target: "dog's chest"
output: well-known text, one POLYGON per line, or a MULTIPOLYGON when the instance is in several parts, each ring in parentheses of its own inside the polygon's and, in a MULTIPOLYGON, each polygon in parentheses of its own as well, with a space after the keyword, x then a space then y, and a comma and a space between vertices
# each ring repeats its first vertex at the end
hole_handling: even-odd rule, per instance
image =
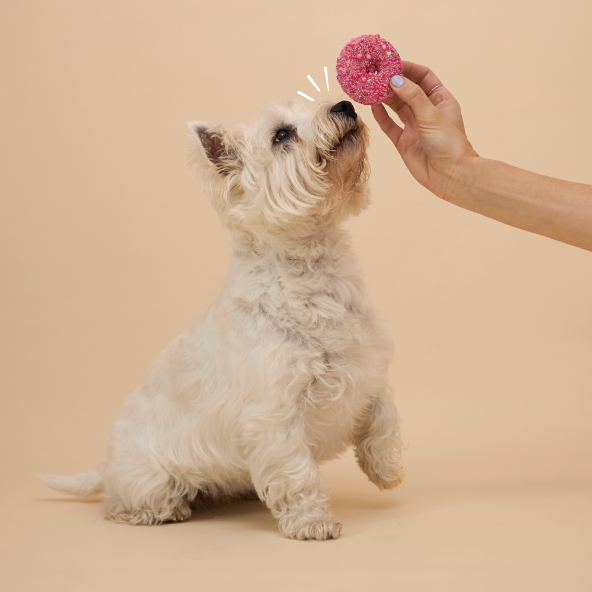
POLYGON ((236 260, 226 286, 224 325, 234 335, 228 342, 240 344, 240 351, 233 352, 233 360, 244 353, 246 362, 244 368, 249 380, 238 380, 237 384, 251 384, 252 400, 278 406, 275 412, 304 411, 308 443, 314 450, 315 458, 329 458, 338 453, 349 440, 357 418, 363 414, 371 396, 381 389, 390 358, 390 341, 376 319, 359 269, 354 258, 346 256, 309 265, 287 261, 285 265, 255 263, 250 266, 236 260))
POLYGON ((270 343, 269 355, 286 361, 285 380, 304 393, 310 401, 342 399, 347 391, 351 397, 364 388, 372 369, 385 356, 373 356, 377 343, 377 333, 371 305, 366 295, 364 283, 355 261, 346 257, 318 261, 313 265, 287 261, 285 265, 256 265, 244 271, 237 285, 241 287, 235 291, 235 303, 250 320, 249 324, 261 344, 270 343))
POLYGON ((282 265, 253 265, 244 275, 242 283, 242 293, 238 295, 240 304, 251 313, 264 317, 267 325, 273 327, 288 338, 304 341, 315 340, 332 349, 340 342, 348 342, 362 336, 365 318, 370 309, 363 282, 354 265, 347 265, 347 261, 330 259, 309 264, 300 260, 287 261, 282 265))

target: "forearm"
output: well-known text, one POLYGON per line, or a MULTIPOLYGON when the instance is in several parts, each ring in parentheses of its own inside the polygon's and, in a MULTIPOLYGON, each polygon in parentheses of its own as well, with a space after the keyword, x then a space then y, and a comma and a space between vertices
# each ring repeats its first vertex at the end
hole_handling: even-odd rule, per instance
POLYGON ((555 179, 520 169, 501 162, 476 157, 464 161, 451 176, 443 198, 456 205, 512 226, 592 251, 592 186, 555 179))

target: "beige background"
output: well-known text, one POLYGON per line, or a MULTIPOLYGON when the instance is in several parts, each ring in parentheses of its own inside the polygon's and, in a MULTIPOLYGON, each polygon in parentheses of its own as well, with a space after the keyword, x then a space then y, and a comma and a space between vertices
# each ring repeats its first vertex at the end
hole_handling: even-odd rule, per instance
POLYGON ((126 396, 143 380, 160 350, 207 307, 221 289, 229 261, 230 242, 187 164, 185 120, 251 123, 268 103, 296 97, 298 89, 317 98, 341 98, 332 69, 337 52, 352 36, 377 32, 393 42, 405 58, 430 65, 461 101, 471 141, 481 154, 553 176, 592 184, 591 4, 586 0, 555 2, 535 0, 278 1, 218 2, 167 0, 38 1, 4 0, 0 8, 1 110, 1 394, 0 427, 2 470, 0 586, 3 590, 93 591, 202 589, 263 591, 392 589, 403 590, 592 590, 592 435, 592 254, 510 228, 438 201, 414 182, 364 106, 357 108, 372 130, 373 207, 350 224, 375 303, 390 317, 398 351, 392 373, 406 441, 407 481, 394 492, 380 493, 359 472, 351 454, 323 468, 344 533, 339 542, 303 543, 282 539, 267 509, 254 502, 215 508, 179 525, 132 527, 103 522, 101 504, 67 501, 35 480, 34 471, 69 473, 87 470, 105 458, 105 441, 126 396), (324 65, 329 66, 331 91, 318 94, 305 78, 310 73, 322 89, 324 65))

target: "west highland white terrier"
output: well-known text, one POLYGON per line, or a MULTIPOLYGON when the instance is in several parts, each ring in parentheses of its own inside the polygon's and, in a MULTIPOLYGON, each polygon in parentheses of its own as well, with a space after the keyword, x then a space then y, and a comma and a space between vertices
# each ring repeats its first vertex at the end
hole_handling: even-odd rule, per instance
POLYGON ((167 347, 155 364, 145 384, 130 395, 112 433, 107 462, 86 473, 69 476, 39 475, 49 487, 83 497, 104 493, 107 518, 139 526, 188 519, 195 498, 225 499, 258 496, 270 509, 285 536, 297 539, 337 539, 342 527, 330 511, 318 464, 336 457, 353 445, 360 468, 379 489, 389 489, 402 482, 400 425, 387 375, 392 356, 392 343, 368 297, 362 274, 342 222, 366 208, 369 200, 367 155, 369 132, 348 100, 333 104, 322 104, 314 114, 298 104, 270 107, 253 127, 238 126, 230 132, 202 121, 189 124, 192 160, 215 209, 233 237, 233 256, 224 289, 205 315, 167 347))

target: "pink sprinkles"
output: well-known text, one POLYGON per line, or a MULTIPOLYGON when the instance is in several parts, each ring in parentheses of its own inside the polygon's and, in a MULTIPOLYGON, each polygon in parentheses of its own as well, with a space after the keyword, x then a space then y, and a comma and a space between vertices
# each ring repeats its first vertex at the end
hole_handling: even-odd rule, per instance
POLYGON ((403 69, 400 56, 392 44, 377 35, 364 35, 350 40, 339 54, 337 61, 337 79, 344 92, 356 102, 367 105, 379 104, 394 94, 389 84, 390 79, 394 76, 401 73, 403 69))

